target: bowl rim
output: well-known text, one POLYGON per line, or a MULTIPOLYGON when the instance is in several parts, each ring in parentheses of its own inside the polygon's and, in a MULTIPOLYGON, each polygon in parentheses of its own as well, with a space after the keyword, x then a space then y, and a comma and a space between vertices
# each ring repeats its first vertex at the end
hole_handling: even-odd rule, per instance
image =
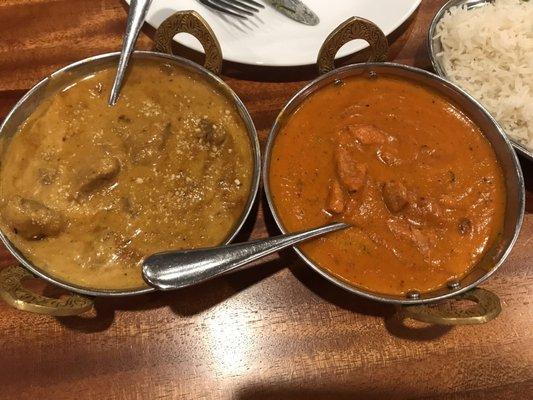
MULTIPOLYGON (((190 60, 179 56, 153 51, 133 51, 132 58, 173 61, 183 67, 199 73, 218 88, 232 101, 243 121, 249 138, 253 162, 253 171, 251 184, 247 202, 241 214, 229 236, 224 240, 223 244, 228 244, 238 235, 253 209, 259 191, 261 176, 261 154, 259 140, 256 128, 247 108, 231 87, 218 76, 204 67, 190 60)), ((33 274, 54 285, 79 294, 98 297, 119 297, 146 294, 157 290, 150 286, 131 289, 105 289, 99 290, 72 284, 62 279, 55 277, 44 269, 38 267, 24 256, 0 229, 0 240, 21 265, 33 274)), ((60 75, 86 65, 100 61, 118 59, 121 52, 110 52, 100 54, 82 59, 69 64, 53 72, 41 80, 25 93, 23 97, 12 107, 0 125, 0 139, 5 135, 4 131, 6 126, 24 104, 28 101, 43 87, 49 82, 60 75)))
POLYGON ((296 246, 292 248, 306 264, 323 277, 344 290, 371 300, 398 305, 417 305, 431 303, 451 298, 476 287, 495 273, 508 257, 518 238, 523 221, 525 209, 525 191, 523 174, 516 154, 509 139, 497 122, 480 103, 465 91, 455 84, 433 73, 419 68, 391 62, 368 62, 347 65, 336 69, 318 77, 297 92, 285 105, 278 115, 268 135, 267 141, 264 152, 262 171, 263 187, 269 208, 278 227, 283 234, 291 233, 284 226, 277 212, 270 188, 269 175, 272 149, 276 138, 283 124, 284 119, 295 111, 309 95, 322 89, 318 85, 324 81, 330 80, 346 72, 383 67, 394 69, 399 69, 420 75, 425 79, 434 80, 449 87, 474 105, 487 118, 504 141, 505 145, 505 151, 508 152, 513 163, 518 185, 517 208, 518 215, 514 225, 513 236, 493 267, 478 279, 468 285, 457 288, 449 288, 447 293, 428 298, 412 298, 388 295, 374 292, 352 285, 317 265, 311 260, 296 246))
MULTIPOLYGON (((465 5, 470 9, 481 7, 493 2, 490 0, 449 0, 436 13, 431 22, 428 30, 426 42, 430 61, 433 68, 437 75, 450 81, 452 80, 447 75, 444 68, 441 63, 438 56, 439 50, 442 46, 439 38, 435 38, 436 30, 439 23, 445 14, 447 12, 453 7, 465 5)), ((502 128, 503 131, 508 138, 515 150, 528 160, 533 162, 533 151, 528 150, 528 149, 505 132, 506 131, 502 128)), ((458 86, 454 81, 453 83, 458 86)))

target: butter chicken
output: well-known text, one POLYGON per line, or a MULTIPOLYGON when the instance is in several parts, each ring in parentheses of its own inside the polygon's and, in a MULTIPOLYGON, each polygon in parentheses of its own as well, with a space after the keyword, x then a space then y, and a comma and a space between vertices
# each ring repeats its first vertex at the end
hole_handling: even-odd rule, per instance
POLYGON ((490 144, 476 125, 451 102, 431 89, 416 83, 383 75, 378 77, 361 76, 348 78, 341 84, 332 84, 310 95, 284 123, 274 142, 270 160, 269 183, 275 208, 285 228, 290 232, 314 227, 334 221, 343 221, 353 225, 349 229, 303 244, 301 249, 307 257, 324 269, 353 285, 373 292, 392 295, 401 295, 411 291, 427 292, 445 285, 447 281, 463 277, 491 246, 502 229, 505 205, 505 186, 501 169, 490 144))

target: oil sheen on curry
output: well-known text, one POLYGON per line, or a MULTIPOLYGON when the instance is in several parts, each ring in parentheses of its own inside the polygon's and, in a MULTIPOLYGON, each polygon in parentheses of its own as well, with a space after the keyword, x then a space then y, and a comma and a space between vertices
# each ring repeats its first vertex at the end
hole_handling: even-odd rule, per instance
POLYGON ((432 90, 416 83, 385 76, 374 78, 360 76, 349 78, 341 85, 328 86, 310 96, 285 122, 274 143, 269 174, 270 185, 275 207, 284 227, 289 231, 302 230, 335 221, 343 221, 352 224, 351 228, 301 245, 303 253, 321 267, 350 284, 376 293, 400 295, 413 291, 427 292, 443 286, 447 281, 463 277, 493 244, 503 226, 505 191, 502 172, 490 144, 475 125, 451 102, 432 90))
POLYGON ((108 107, 107 102, 115 72, 113 68, 96 73, 53 95, 39 106, 22 126, 7 146, 0 176, 2 230, 21 252, 36 265, 58 278, 84 287, 100 289, 130 289, 144 286, 139 266, 146 256, 159 251, 219 245, 232 233, 245 208, 251 189, 253 160, 251 146, 245 125, 231 99, 199 75, 179 67, 144 60, 133 64, 116 106, 108 107))

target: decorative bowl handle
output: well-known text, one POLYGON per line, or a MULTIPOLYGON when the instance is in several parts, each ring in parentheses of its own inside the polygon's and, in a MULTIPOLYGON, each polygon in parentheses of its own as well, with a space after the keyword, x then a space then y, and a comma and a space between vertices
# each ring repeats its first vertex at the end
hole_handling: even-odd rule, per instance
POLYGON ((320 74, 324 74, 335 69, 334 63, 336 54, 343 45, 353 40, 362 39, 368 42, 370 46, 371 54, 368 62, 382 62, 387 60, 388 56, 388 42, 386 36, 376 24, 366 19, 358 17, 351 17, 340 25, 327 37, 320 50, 317 61, 318 67, 320 74))
POLYGON ((422 305, 404 306, 400 307, 400 313, 404 318, 408 318, 432 324, 445 325, 465 325, 484 324, 497 317, 501 311, 501 305, 498 296, 492 292, 481 288, 476 288, 452 298, 454 300, 470 300, 476 303, 473 307, 466 309, 448 310, 444 310, 434 306, 426 305, 422 305))
POLYGON ((173 14, 163 21, 156 31, 154 39, 154 50, 162 53, 173 54, 172 49, 173 38, 176 34, 184 32, 192 35, 198 39, 204 48, 205 56, 205 60, 204 64, 205 68, 218 75, 221 71, 223 58, 220 45, 213 31, 204 19, 196 11, 181 11, 173 14))
POLYGON ((13 307, 24 311, 55 316, 69 316, 78 315, 90 310, 93 306, 93 300, 76 294, 70 294, 66 297, 58 298, 50 298, 34 293, 23 287, 22 283, 25 278, 33 278, 33 275, 21 266, 17 265, 5 268, 0 271, 0 297, 13 307))

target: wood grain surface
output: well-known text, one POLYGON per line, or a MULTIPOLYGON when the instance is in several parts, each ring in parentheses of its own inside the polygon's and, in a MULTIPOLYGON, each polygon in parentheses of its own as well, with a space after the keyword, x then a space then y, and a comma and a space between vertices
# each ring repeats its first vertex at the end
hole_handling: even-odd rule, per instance
MULTIPOLYGON (((371 302, 343 292, 311 271, 290 250, 254 268, 179 292, 120 299, 97 299, 94 313, 81 317, 55 318, 16 311, 0 301, 0 399, 240 399, 533 399, 533 327, 532 323, 533 257, 533 167, 522 159, 528 190, 528 210, 520 238, 506 263, 484 286, 501 297, 504 311, 497 319, 483 326, 439 327, 399 321, 393 307, 371 302)), ((127 11, 120 0, 1 0, 0 5, 0 117, 4 116, 27 89, 52 71, 80 58, 119 49, 127 11)), ((248 106, 263 141, 280 108, 304 83, 316 76, 316 68, 276 69, 224 64, 224 78, 248 106)), ((444 0, 424 0, 418 12, 390 39, 392 60, 429 69, 425 37, 430 20, 444 0)), ((260 201, 239 240, 278 233, 264 202, 260 201)), ((153 31, 145 26, 137 47, 151 49, 153 31)), ((0 251, 0 269, 14 261, 3 247, 0 251)), ((39 290, 57 294, 57 290, 40 284, 39 290)), ((182 48, 181 54, 198 57, 182 48)))

